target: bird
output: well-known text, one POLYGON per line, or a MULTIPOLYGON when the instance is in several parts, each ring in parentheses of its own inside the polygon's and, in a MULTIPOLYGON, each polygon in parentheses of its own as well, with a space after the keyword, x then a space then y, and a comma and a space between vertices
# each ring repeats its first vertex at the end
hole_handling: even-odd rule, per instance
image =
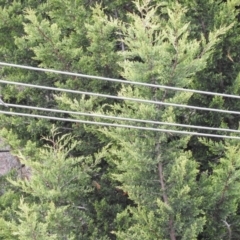
POLYGON ((2 100, 2 96, 0 94, 0 104, 6 106, 4 107, 8 107, 8 105, 2 100))

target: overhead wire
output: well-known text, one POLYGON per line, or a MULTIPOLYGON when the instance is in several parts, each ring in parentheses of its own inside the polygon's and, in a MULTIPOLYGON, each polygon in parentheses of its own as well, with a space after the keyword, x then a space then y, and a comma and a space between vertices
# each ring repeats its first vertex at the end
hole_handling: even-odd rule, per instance
POLYGON ((70 72, 57 70, 44 68, 35 67, 23 65, 15 64, 10 63, 0 62, 0 66, 12 67, 30 70, 59 74, 71 76, 100 80, 106 81, 115 82, 126 84, 136 85, 148 87, 158 88, 163 89, 167 89, 176 91, 180 91, 196 93, 208 95, 219 96, 240 99, 240 96, 238 95, 227 94, 208 91, 197 90, 193 89, 182 88, 169 86, 163 85, 153 84, 140 82, 123 80, 121 79, 110 78, 98 76, 89 75, 85 74, 70 72))
POLYGON ((167 122, 163 122, 150 120, 131 118, 117 116, 113 116, 101 114, 91 113, 80 112, 63 110, 38 107, 22 105, 14 104, 8 104, 8 107, 19 108, 42 111, 52 112, 68 114, 75 115, 90 117, 95 117, 109 119, 113 120, 126 121, 141 123, 159 125, 173 126, 178 127, 189 128, 206 130, 217 131, 229 132, 236 133, 240 133, 240 130, 222 128, 218 128, 203 126, 192 125, 184 124, 173 123, 167 122))
MULTIPOLYGON (((14 82, 4 80, 0 80, 0 83, 11 84, 42 89, 72 93, 109 98, 139 102, 153 104, 177 107, 192 109, 197 110, 209 111, 240 115, 240 112, 220 109, 200 107, 196 106, 187 105, 157 101, 135 98, 124 97, 83 91, 74 90, 37 85, 14 82)), ((124 80, 94 76, 70 72, 61 71, 50 69, 39 68, 28 66, 0 62, 0 65, 4 66, 21 68, 24 69, 54 73, 80 77, 116 82, 127 84, 141 85, 142 86, 160 88, 168 89, 172 90, 190 92, 218 96, 234 98, 240 99, 240 96, 234 95, 211 92, 189 89, 168 86, 145 83, 124 80)), ((33 109, 38 110, 81 115, 84 116, 98 117, 118 120, 131 121, 153 124, 161 125, 176 126, 181 127, 194 128, 206 130, 219 131, 232 132, 239 133, 240 131, 231 129, 219 128, 213 128, 209 127, 163 122, 148 120, 120 117, 97 114, 77 112, 60 110, 56 109, 50 109, 28 106, 19 105, 13 104, 8 104, 9 106, 23 108, 33 109)), ((12 115, 35 117, 57 120, 72 121, 70 122, 77 121, 83 123, 96 124, 108 126, 124 127, 131 128, 141 129, 154 131, 154 130, 158 131, 175 133, 195 135, 202 136, 217 137, 237 139, 240 139, 240 137, 221 135, 203 133, 183 131, 164 129, 143 127, 130 125, 109 123, 97 122, 93 122, 82 120, 69 119, 63 118, 51 117, 42 115, 28 114, 8 112, 4 111, 5 114, 12 115)))
POLYGON ((41 89, 52 90, 56 91, 72 93, 86 95, 91 96, 95 96, 107 98, 132 101, 144 103, 159 105, 170 106, 184 108, 192 109, 197 110, 208 111, 224 113, 239 115, 240 115, 240 112, 236 111, 227 110, 211 108, 201 107, 189 105, 178 104, 159 101, 150 100, 135 98, 126 97, 122 96, 117 96, 97 93, 85 91, 73 90, 68 89, 51 87, 39 85, 29 84, 17 82, 8 81, 4 80, 0 80, 0 84, 1 83, 16 85, 29 87, 41 89))
POLYGON ((194 132, 183 131, 168 129, 164 129, 148 127, 144 127, 131 125, 120 124, 91 121, 82 120, 66 118, 62 118, 49 116, 33 114, 20 113, 16 112, 2 111, 0 109, 0 113, 2 113, 8 115, 19 116, 23 116, 35 118, 40 118, 45 119, 62 121, 79 123, 96 125, 101 126, 117 127, 124 128, 133 129, 144 130, 160 132, 171 133, 200 136, 205 137, 223 138, 230 139, 235 139, 240 140, 240 137, 234 136, 223 135, 213 134, 194 132))

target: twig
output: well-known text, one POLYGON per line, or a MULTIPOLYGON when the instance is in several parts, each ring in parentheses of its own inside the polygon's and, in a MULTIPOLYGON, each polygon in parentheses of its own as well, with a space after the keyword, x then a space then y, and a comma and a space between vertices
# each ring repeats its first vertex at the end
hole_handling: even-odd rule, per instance
POLYGON ((231 238, 232 233, 231 229, 231 225, 227 223, 227 221, 226 220, 222 220, 222 221, 227 228, 228 229, 229 237, 228 239, 230 240, 231 238))
MULTIPOLYGON (((166 205, 167 204, 168 206, 168 198, 166 192, 164 180, 163 173, 163 167, 161 162, 159 162, 158 165, 159 176, 161 188, 163 193, 163 199, 166 205)), ((173 219, 170 215, 169 223, 170 233, 170 239, 172 240, 176 240, 175 232, 174 228, 173 219)), ((160 147, 160 143, 158 143, 156 147, 157 153, 159 154, 160 147)))
POLYGON ((89 210, 87 208, 80 206, 74 206, 77 208, 83 210, 89 210))

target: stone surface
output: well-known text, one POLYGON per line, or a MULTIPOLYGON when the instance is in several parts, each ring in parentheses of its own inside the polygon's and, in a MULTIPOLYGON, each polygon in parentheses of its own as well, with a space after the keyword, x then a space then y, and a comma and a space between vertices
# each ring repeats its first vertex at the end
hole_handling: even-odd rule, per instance
POLYGON ((0 176, 3 175, 7 174, 11 169, 15 168, 19 169, 21 165, 18 159, 9 152, 10 148, 9 146, 4 146, 3 140, 1 138, 0 141, 0 176))

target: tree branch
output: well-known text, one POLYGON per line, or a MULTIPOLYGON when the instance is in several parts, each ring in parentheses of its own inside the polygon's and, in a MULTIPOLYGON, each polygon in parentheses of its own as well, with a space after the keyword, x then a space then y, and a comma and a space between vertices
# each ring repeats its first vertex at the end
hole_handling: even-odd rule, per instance
POLYGON ((230 240, 232 238, 231 235, 232 235, 231 226, 232 225, 228 224, 226 220, 222 220, 222 221, 227 228, 228 229, 229 237, 228 239, 230 240))
MULTIPOLYGON (((164 203, 168 205, 168 198, 166 192, 165 184, 164 181, 163 170, 163 166, 161 161, 159 161, 158 165, 158 169, 160 184, 163 194, 163 199, 164 203)), ((175 230, 174 228, 173 217, 170 216, 169 222, 170 234, 170 239, 172 240, 176 240, 175 230)), ((158 158, 160 158, 160 143, 157 143, 156 147, 156 151, 158 155, 158 158)))

